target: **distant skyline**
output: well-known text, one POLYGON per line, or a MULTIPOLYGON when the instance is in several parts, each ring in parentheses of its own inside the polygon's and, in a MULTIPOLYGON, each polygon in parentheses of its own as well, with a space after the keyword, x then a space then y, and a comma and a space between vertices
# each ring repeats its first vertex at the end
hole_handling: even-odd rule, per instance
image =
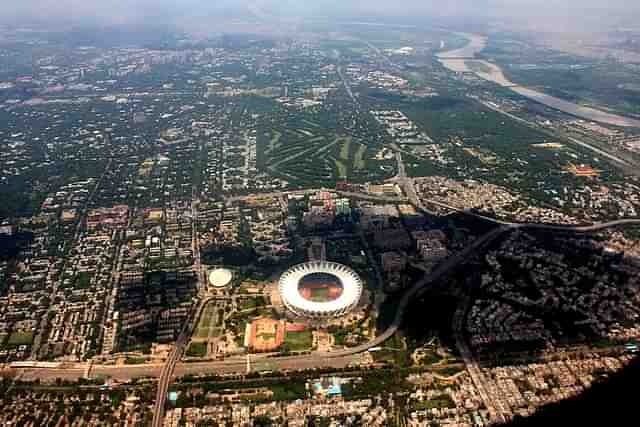
POLYGON ((10 4, 4 4, 0 22, 16 24, 38 22, 46 24, 77 25, 148 24, 177 25, 187 30, 190 22, 208 20, 213 21, 256 17, 265 18, 270 17, 332 19, 348 20, 360 17, 375 18, 379 19, 405 17, 415 20, 433 17, 458 17, 489 21, 498 19, 514 21, 532 28, 538 27, 551 31, 573 30, 586 32, 604 28, 620 22, 635 22, 634 16, 640 16, 640 2, 629 0, 611 0, 607 2, 592 0, 556 0, 552 2, 536 0, 453 0, 446 2, 431 0, 403 0, 392 2, 385 0, 369 0, 365 2, 354 0, 316 0, 312 2, 305 0, 133 0, 12 0, 10 4))

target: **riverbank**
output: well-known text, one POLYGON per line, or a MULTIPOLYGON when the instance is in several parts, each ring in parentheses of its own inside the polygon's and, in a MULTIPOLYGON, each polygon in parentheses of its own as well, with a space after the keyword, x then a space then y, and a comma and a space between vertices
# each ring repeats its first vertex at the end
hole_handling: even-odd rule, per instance
POLYGON ((504 74, 503 70, 497 65, 488 61, 475 59, 480 52, 486 47, 487 38, 479 35, 459 33, 470 41, 465 47, 458 49, 441 53, 437 55, 439 62, 448 69, 457 73, 473 73, 485 80, 509 89, 526 98, 562 112, 584 119, 618 127, 633 127, 640 128, 640 120, 609 113, 596 109, 579 105, 511 82, 504 74))

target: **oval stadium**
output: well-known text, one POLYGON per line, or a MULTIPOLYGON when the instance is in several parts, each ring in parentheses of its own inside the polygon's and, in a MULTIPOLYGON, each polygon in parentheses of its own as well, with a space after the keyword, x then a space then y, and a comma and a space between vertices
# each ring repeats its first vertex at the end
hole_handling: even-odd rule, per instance
POLYGON ((319 318, 338 317, 347 313, 357 306, 362 294, 363 284, 358 274, 348 267, 337 263, 325 261, 315 261, 297 265, 288 270, 280 277, 279 286, 279 291, 284 306, 296 315, 311 318, 319 318))

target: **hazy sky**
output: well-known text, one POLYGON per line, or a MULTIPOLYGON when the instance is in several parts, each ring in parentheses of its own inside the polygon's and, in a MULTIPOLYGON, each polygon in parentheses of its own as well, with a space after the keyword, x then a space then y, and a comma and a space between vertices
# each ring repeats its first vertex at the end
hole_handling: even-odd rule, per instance
POLYGON ((13 17, 64 18, 69 20, 84 19, 117 22, 136 21, 151 16, 163 16, 168 19, 175 15, 190 16, 215 14, 237 10, 250 10, 252 5, 267 12, 277 12, 283 14, 306 16, 331 15, 335 12, 346 11, 375 14, 386 13, 398 15, 438 11, 438 13, 455 13, 479 8, 473 7, 488 0, 453 0, 436 2, 432 0, 403 0, 392 2, 380 0, 212 0, 9 0, 12 4, 3 6, 3 18, 13 17))
POLYGON ((394 1, 386 0, 4 0, 0 20, 14 23, 29 19, 44 21, 75 23, 137 23, 144 22, 159 24, 183 23, 191 18, 225 19, 231 16, 240 16, 241 12, 261 10, 268 14, 280 16, 323 17, 352 19, 359 16, 406 16, 415 18, 421 16, 469 16, 481 18, 514 18, 551 27, 556 23, 560 26, 567 25, 578 27, 586 22, 593 24, 614 22, 622 16, 627 18, 638 16, 640 9, 640 1, 636 0, 398 0, 394 1))

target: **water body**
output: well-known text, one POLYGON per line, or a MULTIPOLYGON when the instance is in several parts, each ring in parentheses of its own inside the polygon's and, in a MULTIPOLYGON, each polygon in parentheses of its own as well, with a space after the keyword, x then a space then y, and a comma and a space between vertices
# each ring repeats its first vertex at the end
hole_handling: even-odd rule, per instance
POLYGON ((487 39, 486 37, 473 34, 457 33, 469 40, 469 44, 462 48, 441 53, 437 55, 439 61, 447 68, 455 72, 466 72, 473 73, 483 79, 507 88, 529 99, 555 109, 587 120, 620 127, 635 127, 640 128, 640 120, 622 116, 583 106, 516 84, 507 79, 499 65, 482 60, 472 59, 486 47, 487 39))

